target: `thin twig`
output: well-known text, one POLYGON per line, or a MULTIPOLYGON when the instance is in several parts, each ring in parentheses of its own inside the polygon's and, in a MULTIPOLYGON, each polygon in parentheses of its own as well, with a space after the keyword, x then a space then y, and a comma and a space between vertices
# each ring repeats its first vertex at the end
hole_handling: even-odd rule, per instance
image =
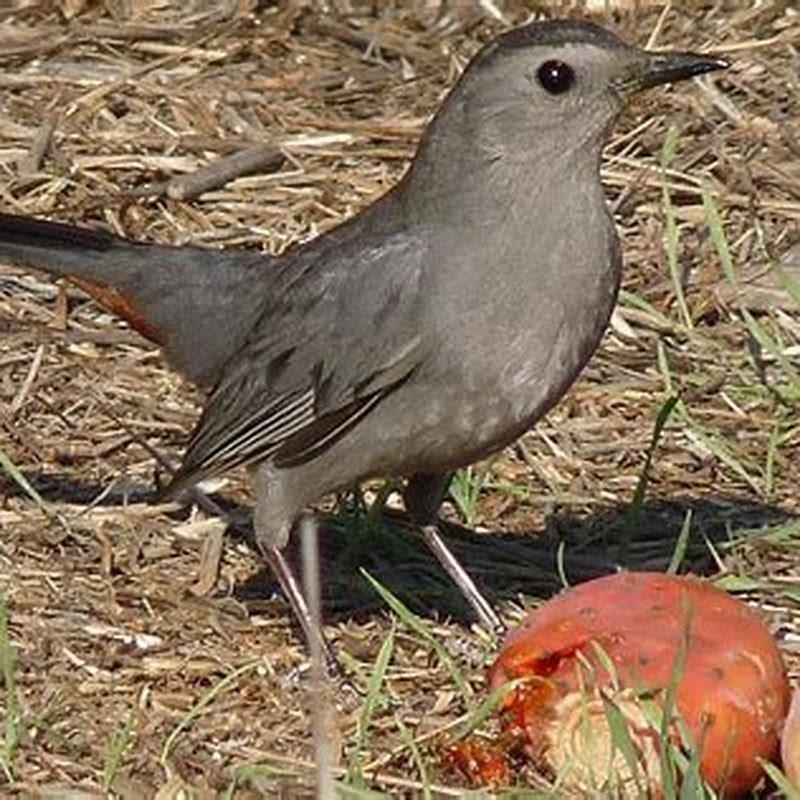
POLYGON ((166 196, 174 200, 186 200, 195 198, 207 191, 219 188, 239 177, 257 172, 276 171, 283 163, 285 158, 282 152, 269 144, 260 144, 214 161, 192 173, 175 177, 168 181, 164 188, 166 196))
POLYGON ((50 146, 57 121, 57 117, 54 113, 46 119, 39 128, 27 153, 18 160, 17 166, 20 176, 25 177, 37 173, 40 169, 45 156, 50 146))

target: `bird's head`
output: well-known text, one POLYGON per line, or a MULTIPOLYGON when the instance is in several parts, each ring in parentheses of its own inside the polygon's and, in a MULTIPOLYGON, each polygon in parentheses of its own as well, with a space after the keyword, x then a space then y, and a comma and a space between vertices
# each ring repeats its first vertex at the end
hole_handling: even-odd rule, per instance
POLYGON ((471 143, 487 158, 532 159, 543 163, 583 152, 597 159, 606 135, 630 97, 643 89, 682 80, 729 65, 717 55, 682 52, 653 52, 629 45, 600 25, 579 21, 552 21, 531 24, 508 31, 489 43, 474 57, 445 102, 431 133, 463 149, 456 156, 469 154, 471 143))

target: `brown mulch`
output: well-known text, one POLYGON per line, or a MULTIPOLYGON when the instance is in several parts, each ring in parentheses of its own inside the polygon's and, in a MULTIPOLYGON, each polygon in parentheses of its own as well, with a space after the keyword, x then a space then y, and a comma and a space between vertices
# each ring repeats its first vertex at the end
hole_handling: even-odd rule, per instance
MULTIPOLYGON (((560 586, 557 551, 561 544, 567 578, 574 581, 621 564, 664 569, 688 510, 694 525, 686 560, 696 570, 722 573, 766 614, 781 643, 793 678, 800 672, 800 584, 797 480, 800 469, 800 305, 769 271, 772 259, 799 276, 800 202, 800 17, 790 3, 676 3, 666 13, 644 1, 606 20, 624 38, 645 46, 722 50, 736 60, 727 73, 641 98, 607 148, 603 178, 619 224, 627 265, 625 292, 601 350, 564 401, 516 447, 475 469, 482 490, 463 531, 464 509, 446 508, 453 545, 513 621, 521 594, 543 595, 560 586), (645 465, 657 414, 672 390, 683 397, 652 455, 645 503, 633 517, 629 506, 645 465), (677 302, 665 245, 665 184, 679 232, 678 260, 691 328, 677 302), (716 197, 739 285, 726 280, 701 195, 704 186, 716 197), (680 131, 674 160, 666 172, 659 166, 669 126, 680 131)), ((154 348, 79 292, 17 268, 0 266, 0 448, 43 500, 39 504, 8 474, 0 478, 0 589, 6 601, 23 725, 6 793, 97 797, 114 741, 130 722, 131 733, 112 787, 122 797, 218 796, 240 776, 236 797, 293 796, 294 772, 307 776, 312 757, 306 651, 279 596, 242 537, 225 537, 220 564, 202 548, 225 527, 199 510, 148 503, 160 453, 175 463, 199 409, 200 395, 165 368, 154 348)), ((168 2, 164 0, 15 0, 0 7, 0 209, 104 226, 136 239, 221 246, 245 245, 277 253, 340 222, 397 181, 428 118, 470 54, 493 34, 534 14, 583 14, 580 3, 313 2, 168 2), (186 178, 216 159, 257 145, 270 148, 259 170, 182 201, 186 178)), ((477 697, 494 644, 464 622, 464 608, 398 517, 379 525, 359 514, 361 496, 325 503, 323 563, 330 634, 360 686, 393 624, 358 570, 363 566, 426 617, 430 633, 446 645, 477 697)), ((360 759, 365 775, 389 793, 412 792, 420 779, 397 719, 414 734, 443 796, 458 796, 458 783, 438 762, 437 747, 467 707, 448 666, 420 634, 398 624, 394 659, 360 759)), ((364 697, 346 687, 338 694, 331 742, 346 769, 354 749, 364 697)), ((218 498, 246 519, 247 482, 238 474, 217 486, 218 498)))

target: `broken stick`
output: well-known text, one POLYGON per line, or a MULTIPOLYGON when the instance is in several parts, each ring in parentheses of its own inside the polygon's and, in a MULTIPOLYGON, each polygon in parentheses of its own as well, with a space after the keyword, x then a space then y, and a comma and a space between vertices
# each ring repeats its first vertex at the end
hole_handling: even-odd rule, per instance
POLYGON ((280 167, 285 158, 282 152, 270 144, 258 144, 212 162, 194 172, 170 179, 165 186, 165 194, 172 200, 186 200, 195 198, 203 193, 223 186, 236 178, 257 172, 274 171, 280 167))

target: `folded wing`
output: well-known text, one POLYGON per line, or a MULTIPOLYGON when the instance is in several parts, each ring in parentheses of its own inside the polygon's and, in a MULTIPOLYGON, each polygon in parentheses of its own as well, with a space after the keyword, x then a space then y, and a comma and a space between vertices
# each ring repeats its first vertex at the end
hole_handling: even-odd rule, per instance
POLYGON ((272 299, 244 346, 230 362, 213 392, 188 445, 183 465, 168 489, 171 493, 202 479, 239 466, 270 459, 282 467, 305 462, 327 449, 408 379, 424 360, 425 350, 418 323, 422 300, 420 282, 424 246, 407 236, 380 239, 375 245, 339 243, 335 251, 305 253, 297 262, 284 264, 280 292, 272 299))

